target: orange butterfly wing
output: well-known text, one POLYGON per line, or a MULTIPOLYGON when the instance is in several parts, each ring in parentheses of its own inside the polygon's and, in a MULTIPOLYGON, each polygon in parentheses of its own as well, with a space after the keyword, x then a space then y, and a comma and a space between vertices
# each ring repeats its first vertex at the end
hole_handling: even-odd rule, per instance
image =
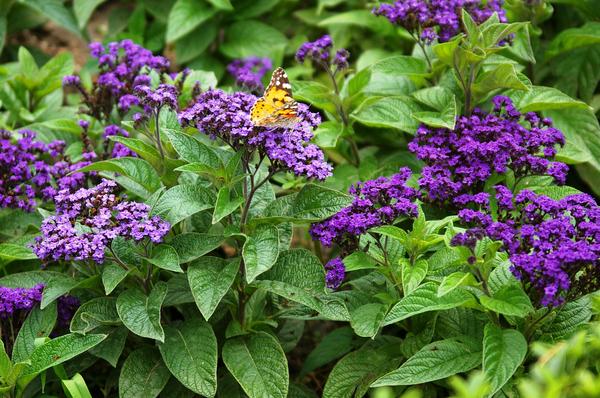
POLYGON ((297 123, 299 118, 297 112, 298 104, 292 97, 291 85, 285 71, 281 68, 277 68, 273 73, 271 80, 262 97, 258 99, 252 108, 250 114, 251 120, 255 126, 270 127, 286 127, 297 123))

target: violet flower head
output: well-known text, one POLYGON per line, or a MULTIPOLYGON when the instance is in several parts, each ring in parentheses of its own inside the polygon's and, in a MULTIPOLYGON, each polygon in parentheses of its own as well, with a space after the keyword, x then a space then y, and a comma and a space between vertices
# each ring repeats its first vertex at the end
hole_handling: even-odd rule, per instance
POLYGON ((116 193, 117 184, 112 181, 104 179, 99 185, 89 189, 81 189, 71 195, 68 191, 60 191, 55 198, 56 208, 56 214, 45 219, 41 226, 41 236, 37 237, 33 246, 34 253, 43 261, 73 260, 91 260, 97 263, 103 263, 105 256, 105 251, 114 239, 118 237, 139 241, 146 238, 155 243, 160 243, 169 230, 171 225, 157 216, 149 216, 150 208, 145 204, 122 200, 116 193))
POLYGON ((393 224, 395 220, 401 217, 417 217, 418 209, 414 202, 418 197, 418 191, 406 185, 406 181, 411 177, 410 169, 402 168, 398 173, 388 177, 380 177, 376 179, 358 183, 350 188, 350 193, 354 198, 353 202, 328 219, 312 225, 310 229, 310 234, 314 240, 319 240, 324 246, 331 246, 335 243, 340 246, 344 255, 358 249, 359 237, 370 229, 378 226, 393 224))
POLYGON ((296 53, 296 60, 301 63, 305 62, 307 59, 327 70, 331 70, 331 66, 335 66, 334 74, 345 69, 349 66, 348 60, 351 54, 345 49, 339 49, 332 58, 331 52, 333 45, 332 39, 329 35, 325 35, 313 42, 305 42, 299 47, 296 53))
POLYGON ((260 155, 268 157, 271 162, 271 170, 275 172, 280 171, 290 171, 297 175, 322 180, 331 175, 331 166, 325 161, 323 152, 319 147, 308 142, 313 138, 313 131, 320 123, 320 118, 318 114, 310 112, 305 104, 299 104, 298 113, 300 121, 295 126, 266 128, 254 126, 250 119, 250 111, 257 98, 250 94, 239 92, 229 94, 222 91, 210 89, 200 94, 193 105, 179 113, 179 121, 184 126, 193 126, 213 139, 219 138, 236 150, 246 149, 252 151, 256 150, 260 155))
POLYGON ((125 137, 129 137, 129 133, 125 130, 115 125, 108 125, 104 130, 104 132, 102 136, 104 140, 104 151, 105 157, 115 158, 128 157, 137 157, 137 154, 124 145, 119 142, 114 142, 111 150, 111 141, 108 137, 116 136, 125 137))
POLYGON ((568 167, 562 163, 553 162, 556 152, 556 147, 564 145, 565 141, 562 133, 554 127, 549 119, 543 119, 533 112, 522 115, 515 107, 508 97, 498 96, 493 99, 494 110, 489 114, 475 108, 472 116, 458 116, 455 129, 419 127, 413 140, 409 145, 409 150, 425 163, 419 183, 430 201, 463 207, 464 197, 482 192, 486 181, 494 174, 505 174, 511 170, 517 178, 533 175, 550 175, 559 184, 564 184, 568 167))
POLYGON ((472 211, 458 213, 461 220, 472 227, 465 232, 456 235, 452 240, 452 244, 466 246, 474 250, 476 243, 486 237, 503 243, 502 250, 506 251, 512 264, 510 271, 522 282, 533 301, 543 306, 556 306, 585 294, 600 289, 600 208, 590 195, 584 194, 571 195, 559 200, 554 199, 525 190, 513 195, 505 186, 495 186, 498 206, 497 218, 495 222, 487 211, 472 211))
POLYGON ((62 82, 63 86, 67 87, 68 86, 79 86, 81 83, 80 77, 76 75, 66 75, 65 77, 64 75, 62 82))
POLYGON ((25 288, 18 288, 4 287, 0 286, 0 319, 6 319, 13 316, 20 311, 30 311, 35 305, 41 301, 42 295, 43 285, 39 284, 34 287, 29 289, 25 288))
POLYGON ((234 77, 236 84, 240 87, 246 88, 253 92, 261 92, 264 88, 262 79, 267 72, 272 69, 272 63, 270 59, 253 56, 242 59, 236 59, 227 66, 227 71, 234 77))
POLYGON ((164 107, 166 107, 176 111, 178 107, 178 97, 179 93, 176 86, 167 84, 161 84, 154 90, 149 87, 144 85, 140 85, 135 88, 135 92, 141 104, 147 113, 157 113, 164 107))
POLYGON ((337 289, 342 283, 345 277, 345 266, 340 256, 330 260, 324 267, 326 271, 325 282, 326 280, 326 286, 331 289, 337 289))
POLYGON ((507 22, 506 13, 502 8, 503 0, 490 0, 486 1, 478 0, 397 0, 391 4, 385 3, 373 9, 374 14, 388 19, 392 24, 400 26, 419 38, 422 42, 430 44, 436 39, 440 42, 447 42, 462 31, 462 23, 461 19, 462 9, 466 10, 477 24, 481 24, 496 12, 501 22, 507 22))

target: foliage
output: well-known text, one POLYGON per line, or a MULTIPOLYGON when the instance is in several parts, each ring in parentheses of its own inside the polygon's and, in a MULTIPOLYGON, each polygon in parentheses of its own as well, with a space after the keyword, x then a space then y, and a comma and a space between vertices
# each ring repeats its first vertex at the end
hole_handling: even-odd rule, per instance
POLYGON ((0 66, 0 320, 0 393, 10 397, 57 396, 358 397, 598 396, 600 208, 593 196, 600 194, 600 126, 596 117, 600 26, 592 2, 506 0, 452 7, 451 13, 434 14, 449 4, 439 1, 396 1, 393 7, 364 1, 190 0, 117 2, 8 0, 0 11, 0 43, 6 63, 0 66), (53 57, 18 44, 19 30, 35 31, 47 19, 88 40, 88 22, 108 12, 108 28, 101 43, 90 43, 91 61, 79 69, 67 51, 53 57), (296 104, 287 99, 285 76, 260 100, 271 66, 286 65, 296 104), (269 114, 258 122, 252 110, 257 100, 269 114), (276 110, 271 98, 286 105, 276 110))

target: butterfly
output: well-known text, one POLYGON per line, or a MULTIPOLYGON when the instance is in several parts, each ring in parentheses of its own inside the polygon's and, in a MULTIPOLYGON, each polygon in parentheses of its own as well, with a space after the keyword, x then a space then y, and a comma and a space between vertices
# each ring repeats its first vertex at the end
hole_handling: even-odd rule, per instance
POLYGON ((283 69, 279 67, 273 73, 269 84, 262 97, 257 100, 253 106, 250 113, 252 123, 256 126, 265 127, 289 127, 299 122, 298 112, 298 103, 292 96, 291 86, 287 74, 283 69))

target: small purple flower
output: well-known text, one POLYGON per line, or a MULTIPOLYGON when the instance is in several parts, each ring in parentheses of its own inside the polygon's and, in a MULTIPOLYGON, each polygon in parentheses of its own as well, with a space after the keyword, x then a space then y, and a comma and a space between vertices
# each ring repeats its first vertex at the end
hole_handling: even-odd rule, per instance
POLYGON ((102 136, 104 140, 104 152, 107 156, 110 150, 110 158, 133 157, 137 157, 137 154, 124 145, 118 142, 114 142, 111 152, 110 149, 111 140, 109 140, 109 137, 114 136, 129 137, 129 133, 125 130, 115 125, 110 125, 106 127, 102 136))
POLYGON ((155 243, 160 243, 171 227, 168 223, 157 216, 149 217, 150 208, 145 204, 135 202, 123 201, 116 194, 116 183, 109 180, 103 180, 99 185, 89 189, 81 189, 72 194, 67 191, 61 191, 55 196, 56 213, 43 221, 41 227, 41 236, 37 237, 33 246, 34 253, 43 261, 74 260, 91 260, 97 263, 103 263, 105 258, 105 251, 114 239, 119 236, 128 239, 139 241, 146 238, 155 243))
MULTIPOLYGON (((419 186, 427 193, 428 200, 439 203, 449 203, 460 208, 467 202, 472 202, 471 195, 482 191, 486 181, 494 174, 502 175, 511 171, 517 179, 531 175, 551 175, 558 184, 564 184, 568 168, 565 164, 553 161, 556 151, 556 146, 562 146, 565 142, 563 134, 553 126, 550 120, 540 118, 534 112, 523 115, 516 109, 508 97, 498 96, 493 99, 494 109, 492 113, 486 113, 476 108, 472 115, 458 117, 455 128, 451 130, 444 128, 430 128, 423 125, 419 127, 413 140, 409 145, 409 150, 427 165, 422 170, 419 186)), ((485 206, 487 201, 478 201, 478 205, 485 206)))
POLYGON ((267 72, 272 69, 272 61, 268 58, 262 58, 254 56, 242 59, 236 59, 227 66, 227 71, 234 77, 236 84, 240 87, 246 88, 253 92, 261 91, 265 88, 262 83, 262 79, 267 72))
POLYGON ((63 86, 78 86, 81 84, 80 77, 76 75, 67 75, 66 77, 65 75, 62 82, 63 86))
POLYGON ((325 278, 326 282, 326 286, 331 289, 337 289, 342 283, 345 277, 345 266, 341 258, 337 257, 330 260, 324 267, 326 271, 326 276, 325 278))
POLYGON ((301 63, 308 59, 326 70, 330 70, 334 66, 336 67, 333 73, 335 74, 340 71, 346 69, 349 65, 348 60, 351 54, 345 49, 338 49, 332 61, 331 52, 333 45, 331 37, 328 34, 312 42, 304 42, 299 48, 296 53, 296 60, 301 63))
POLYGON ((355 197, 351 205, 341 210, 328 219, 312 225, 310 229, 310 233, 313 239, 318 240, 325 246, 330 246, 334 243, 341 247, 344 254, 352 252, 358 248, 359 237, 370 229, 378 226, 393 224, 395 220, 401 217, 416 217, 418 213, 417 205, 413 202, 418 198, 418 193, 414 188, 406 186, 406 182, 411 175, 409 168, 402 168, 399 172, 390 177, 380 177, 376 179, 358 183, 350 188, 350 194, 355 197))
POLYGON ((0 286, 0 319, 7 319, 13 316, 17 311, 30 311, 35 305, 41 301, 43 286, 41 284, 29 289, 25 288, 13 288, 0 286))
POLYGON ((176 111, 178 107, 178 90, 175 86, 167 84, 161 84, 154 90, 147 86, 142 85, 136 86, 135 93, 145 110, 152 110, 152 113, 159 112, 161 108, 166 107, 176 111))

